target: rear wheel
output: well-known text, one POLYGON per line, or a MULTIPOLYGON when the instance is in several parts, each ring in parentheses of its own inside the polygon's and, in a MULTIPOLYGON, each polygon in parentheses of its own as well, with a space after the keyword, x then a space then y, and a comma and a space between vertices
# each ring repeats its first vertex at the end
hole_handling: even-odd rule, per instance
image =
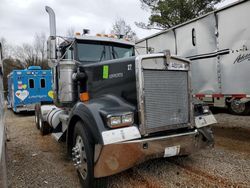
POLYGON ((39 113, 38 113, 40 106, 41 105, 37 104, 35 106, 35 122, 37 129, 40 129, 39 122, 39 113))
POLYGON ((241 100, 239 99, 234 99, 234 101, 233 99, 229 105, 229 109, 230 113, 237 115, 248 115, 250 112, 250 105, 249 101, 248 103, 241 102, 241 100))
POLYGON ((73 160, 77 169, 78 176, 79 176, 82 187, 91 188, 103 188, 107 187, 107 183, 106 178, 94 178, 94 144, 92 139, 85 128, 84 129, 84 124, 81 122, 77 122, 74 131, 74 146, 72 156, 73 156, 73 160))
POLYGON ((48 123, 46 123, 43 119, 41 111, 41 106, 39 105, 36 110, 36 116, 37 120, 35 119, 38 123, 37 122, 37 127, 40 131, 41 135, 46 135, 50 133, 51 132, 51 128, 48 123))

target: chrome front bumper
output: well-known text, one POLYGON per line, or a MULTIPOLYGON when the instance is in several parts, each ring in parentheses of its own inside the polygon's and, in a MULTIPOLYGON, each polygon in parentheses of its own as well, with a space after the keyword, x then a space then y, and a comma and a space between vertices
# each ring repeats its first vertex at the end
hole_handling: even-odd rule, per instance
POLYGON ((96 178, 108 176, 115 174, 130 168, 149 159, 156 158, 160 158, 164 157, 167 148, 175 146, 179 148, 178 153, 175 154, 178 156, 183 155, 187 155, 195 152, 202 148, 212 144, 205 141, 203 136, 197 129, 191 132, 158 137, 140 139, 112 144, 102 146, 99 156, 95 162, 94 175, 96 178))

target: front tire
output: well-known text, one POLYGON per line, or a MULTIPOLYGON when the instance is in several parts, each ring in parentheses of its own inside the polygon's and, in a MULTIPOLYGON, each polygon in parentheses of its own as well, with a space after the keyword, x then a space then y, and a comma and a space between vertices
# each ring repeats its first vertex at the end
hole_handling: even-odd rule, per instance
POLYGON ((74 131, 74 138, 73 136, 74 141, 73 146, 74 144, 73 153, 73 160, 75 163, 76 168, 77 166, 77 172, 80 179, 81 186, 84 188, 103 188, 107 187, 107 183, 106 178, 94 178, 94 145, 93 140, 90 135, 88 131, 84 128, 84 124, 80 121, 76 123, 74 131))

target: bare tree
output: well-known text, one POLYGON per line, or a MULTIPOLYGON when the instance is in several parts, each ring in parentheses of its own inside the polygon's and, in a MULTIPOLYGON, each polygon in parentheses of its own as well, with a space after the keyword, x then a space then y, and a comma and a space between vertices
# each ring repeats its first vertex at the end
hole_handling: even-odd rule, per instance
POLYGON ((67 29, 66 36, 69 37, 74 37, 75 33, 75 29, 72 27, 71 27, 67 29))
POLYGON ((27 43, 23 43, 21 46, 17 46, 16 49, 16 54, 19 60, 20 58, 21 62, 24 62, 26 67, 30 66, 31 65, 35 65, 37 64, 36 57, 35 53, 34 53, 35 51, 32 45, 31 45, 27 43))
POLYGON ((0 41, 2 48, 2 53, 3 59, 6 55, 6 50, 5 52, 6 46, 6 40, 3 36, 0 40, 0 41))
POLYGON ((123 19, 119 19, 116 21, 115 22, 112 27, 111 33, 117 35, 123 34, 125 38, 129 38, 127 39, 132 40, 134 41, 138 39, 137 35, 136 35, 135 31, 132 30, 130 25, 126 24, 125 20, 123 19))
POLYGON ((10 58, 14 56, 13 50, 13 46, 9 44, 5 38, 3 36, 1 39, 0 37, 0 41, 2 45, 2 55, 3 57, 1 58, 10 58))
POLYGON ((34 48, 35 54, 37 61, 41 60, 42 62, 45 58, 45 56, 46 52, 45 54, 46 48, 45 50, 46 46, 46 37, 45 33, 43 33, 37 34, 36 32, 34 39, 34 48))

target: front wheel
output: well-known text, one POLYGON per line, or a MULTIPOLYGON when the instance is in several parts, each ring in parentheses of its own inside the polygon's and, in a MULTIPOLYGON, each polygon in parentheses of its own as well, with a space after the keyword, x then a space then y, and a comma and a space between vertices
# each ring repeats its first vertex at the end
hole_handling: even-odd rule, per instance
POLYGON ((85 128, 84 129, 84 124, 81 122, 77 122, 75 126, 74 133, 74 146, 72 150, 72 155, 74 163, 75 167, 76 165, 78 175, 80 179, 81 184, 83 188, 103 188, 107 187, 107 183, 106 178, 94 178, 94 144, 92 139, 85 128))
POLYGON ((241 100, 239 99, 234 99, 234 101, 233 99, 229 105, 229 110, 232 114, 239 115, 248 115, 250 112, 250 105, 249 101, 248 103, 241 102, 241 100))

